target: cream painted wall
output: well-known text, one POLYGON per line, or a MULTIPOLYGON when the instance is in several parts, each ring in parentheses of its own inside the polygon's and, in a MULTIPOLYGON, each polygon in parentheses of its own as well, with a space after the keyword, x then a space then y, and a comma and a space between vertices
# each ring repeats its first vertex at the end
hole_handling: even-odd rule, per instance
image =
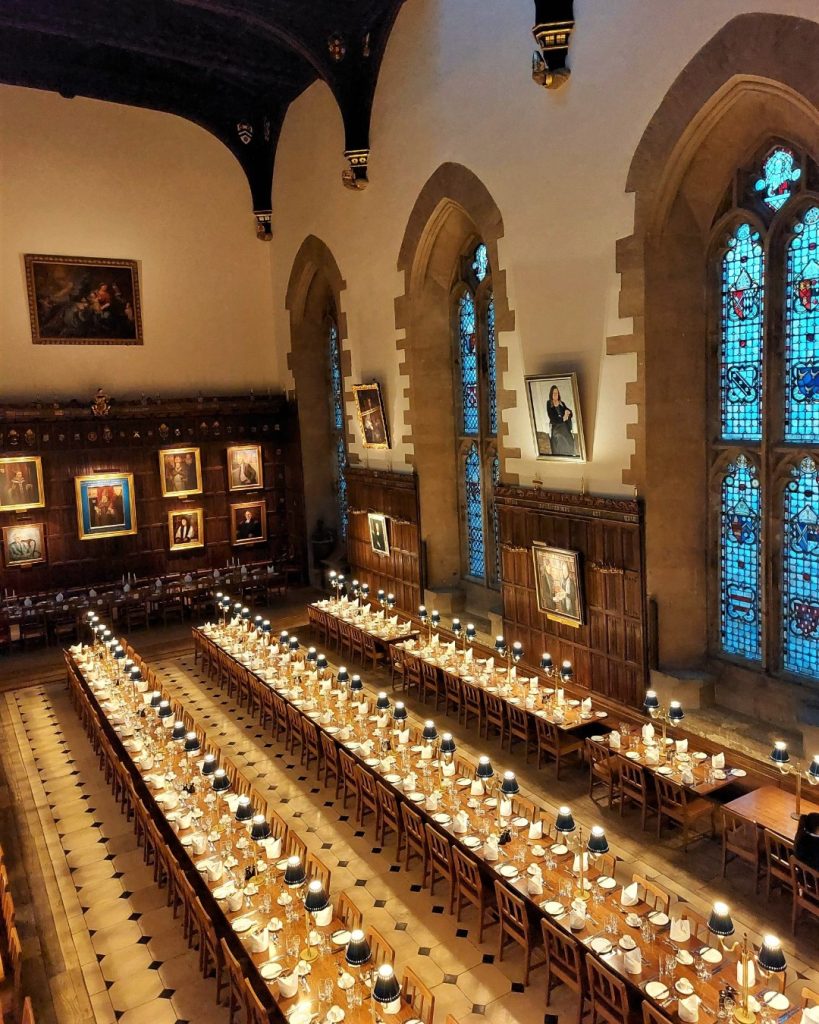
POLYGON ((0 86, 0 400, 63 397, 90 398, 99 385, 111 395, 225 393, 279 386, 270 282, 270 246, 256 240, 248 188, 241 168, 224 146, 199 127, 170 115, 84 99, 66 100, 53 93, 0 86), (144 347, 32 346, 26 299, 23 253, 134 258, 141 264, 144 347))
MULTIPOLYGON (((746 11, 768 11, 817 18, 816 0, 684 0, 574 0, 577 27, 570 54, 572 78, 564 90, 551 94, 530 82, 532 4, 523 0, 406 0, 390 40, 377 89, 372 126, 369 189, 359 194, 341 188, 343 136, 339 113, 325 85, 312 86, 290 107, 279 148, 274 185, 274 299, 277 337, 289 335, 284 296, 293 259, 304 237, 313 232, 329 246, 348 285, 340 300, 347 315, 353 382, 377 378, 384 384, 394 444, 392 453, 363 452, 357 439, 355 449, 369 465, 402 467, 412 439, 405 438, 403 386, 398 374, 394 301, 405 290, 395 262, 415 199, 430 175, 445 161, 461 162, 484 182, 502 213, 506 232, 498 249, 517 326, 498 340, 509 349, 509 369, 503 384, 518 391, 518 407, 507 415, 510 447, 521 447, 523 457, 505 466, 527 484, 537 477, 550 487, 573 489, 612 494, 629 493, 620 481, 632 448, 625 429, 637 411, 625 403, 625 387, 637 372, 633 355, 606 356, 606 337, 631 330, 617 315, 619 279, 615 271, 615 242, 632 231, 633 203, 624 190, 630 161, 645 127, 679 71, 728 19, 746 11), (584 467, 536 461, 523 388, 523 375, 570 367, 578 369, 589 460, 584 467)), ((449 339, 441 338, 441 359, 449 358, 449 339)), ((286 374, 282 350, 279 374, 286 374)))

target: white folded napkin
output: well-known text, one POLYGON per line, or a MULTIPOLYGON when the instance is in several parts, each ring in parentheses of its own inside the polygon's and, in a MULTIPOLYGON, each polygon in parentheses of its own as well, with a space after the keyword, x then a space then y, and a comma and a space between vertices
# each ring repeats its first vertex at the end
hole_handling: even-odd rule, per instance
POLYGON ((799 1024, 819 1024, 819 1005, 812 1007, 807 1007, 803 1009, 799 1024))
POLYGON ((682 770, 681 775, 681 780, 684 785, 694 785, 694 777, 693 770, 689 767, 687 767, 682 770))
MULTIPOLYGON (((748 966, 748 982, 749 988, 753 988, 755 984, 755 969, 753 961, 749 959, 748 966)), ((737 961, 737 982, 741 987, 743 984, 743 966, 741 961, 737 961)))
POLYGON ((580 930, 585 924, 587 913, 586 903, 580 899, 576 899, 572 901, 568 923, 570 928, 574 930, 580 930))
POLYGON ((456 772, 456 767, 454 761, 442 764, 442 775, 446 778, 450 778, 454 776, 456 772))
POLYGON ((425 803, 426 809, 430 811, 437 811, 439 804, 439 796, 436 790, 427 796, 425 803))
POLYGON ((294 970, 292 973, 285 975, 280 975, 277 980, 280 995, 284 998, 291 998, 296 995, 298 990, 299 978, 294 970))
POLYGON ((610 749, 615 750, 619 750, 621 747, 621 737, 619 731, 612 731, 609 735, 609 743, 610 749))
POLYGON ((432 760, 433 754, 433 748, 431 744, 426 744, 422 749, 420 757, 422 761, 428 761, 432 760))
POLYGON ((218 881, 222 878, 224 871, 224 865, 222 861, 217 859, 215 859, 208 862, 207 869, 208 882, 214 882, 218 881))
POLYGON ((635 881, 627 886, 624 886, 621 892, 620 900, 621 906, 634 906, 639 902, 638 885, 635 881))
POLYGON ((464 655, 464 660, 470 662, 472 661, 474 656, 473 654, 473 650, 470 646, 466 651, 464 655))
POLYGON ((510 818, 512 815, 512 803, 510 799, 504 798, 500 798, 499 815, 502 818, 510 818))
POLYGON ((97 592, 93 588, 89 590, 89 598, 96 598, 97 596, 97 592))
POLYGON ((469 819, 465 811, 461 810, 457 814, 454 820, 453 827, 453 832, 460 834, 464 834, 468 832, 469 826, 469 819))
POLYGON ((360 750, 362 757, 371 757, 373 752, 373 742, 370 738, 362 743, 360 750))
POLYGON ((354 985, 355 981, 354 977, 348 971, 343 971, 339 977, 337 984, 340 989, 345 990, 350 988, 354 985))
POLYGON ((542 820, 539 820, 530 824, 528 832, 528 840, 540 840, 543 835, 543 825, 542 820))
POLYGON ((671 941, 680 943, 688 941, 690 937, 690 923, 688 919, 680 918, 671 918, 669 937, 671 941))
POLYGON ((440 642, 440 638, 438 633, 433 633, 431 639, 431 646, 438 646, 440 642))
POLYGON ((565 698, 565 693, 563 688, 559 687, 556 691, 555 695, 556 703, 559 705, 563 705, 565 698))
POLYGON ((528 877, 527 886, 527 890, 529 894, 536 895, 542 895, 544 890, 542 875, 532 875, 528 877))
POLYGON ((456 644, 454 640, 446 645, 446 650, 451 653, 455 652, 456 646, 456 644))
POLYGON ((675 748, 678 753, 686 753, 688 750, 688 741, 686 737, 686 739, 675 740, 675 748))
MULTIPOLYGON (((575 873, 579 873, 580 869, 580 858, 579 854, 575 854, 573 861, 572 871, 575 873)), ((583 868, 584 872, 587 872, 589 867, 589 856, 587 852, 583 852, 583 868)))
POLYGON ((476 779, 471 782, 470 791, 470 795, 474 797, 480 797, 484 795, 484 784, 480 780, 476 779))
POLYGON ((417 775, 413 772, 409 772, 403 781, 403 787, 406 792, 412 792, 416 789, 417 783, 417 775))
POLYGON ((397 614, 395 615, 390 617, 389 620, 390 625, 395 626, 398 624, 398 616, 397 614))
POLYGON ((711 761, 712 765, 712 768, 719 769, 724 769, 725 765, 725 756, 723 752, 719 752, 719 753, 712 755, 711 761))
POLYGON ((330 905, 323 910, 318 912, 313 915, 315 925, 318 927, 326 927, 332 922, 333 916, 333 907, 330 905))
POLYGON ((244 898, 243 894, 240 890, 235 890, 228 896, 227 901, 228 909, 232 912, 237 912, 242 909, 244 898))
POLYGON ((650 743, 654 738, 655 733, 654 726, 650 723, 642 725, 641 735, 644 743, 650 743))
POLYGON ((410 735, 410 729, 406 728, 398 731, 398 741, 399 745, 405 745, 409 743, 410 735))
POLYGON ((678 1013, 680 1020, 691 1024, 698 1021, 699 1017, 699 1013, 700 997, 695 994, 693 994, 685 998, 678 1000, 678 1013))
POLYGON ((281 858, 282 850, 282 845, 281 838, 277 837, 272 837, 263 841, 262 845, 269 860, 277 860, 281 858))
POLYGON ((591 711, 592 707, 592 701, 590 697, 588 697, 583 699, 581 706, 582 711, 591 711))
POLYGON ((192 847, 195 854, 200 856, 204 854, 207 848, 207 837, 203 834, 198 834, 193 837, 192 847))
POLYGON ((528 680, 528 687, 531 694, 537 694, 539 687, 539 682, 536 676, 528 680))
POLYGON ((636 975, 641 973, 642 967, 642 957, 640 948, 638 946, 631 950, 625 951, 624 956, 624 963, 625 971, 629 974, 636 975))
POLYGON ((492 672, 495 666, 494 657, 489 657, 486 661, 486 668, 487 672, 492 672))
POLYGON ((379 729, 383 729, 388 728, 389 724, 389 712, 385 712, 378 717, 376 724, 379 729))
POLYGON ((358 716, 362 718, 368 715, 369 710, 369 706, 368 701, 364 700, 359 703, 357 711, 358 716))
POLYGON ((645 760, 647 765, 658 765, 660 754, 659 749, 656 745, 646 746, 645 753, 645 760))
POLYGON ((483 850, 483 856, 488 861, 496 861, 499 855, 498 848, 498 840, 494 836, 490 836, 484 845, 483 850))

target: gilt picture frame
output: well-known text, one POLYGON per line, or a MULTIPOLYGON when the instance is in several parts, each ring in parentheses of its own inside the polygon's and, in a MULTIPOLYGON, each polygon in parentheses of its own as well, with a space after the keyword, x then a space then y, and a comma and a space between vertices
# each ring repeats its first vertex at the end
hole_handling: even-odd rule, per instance
POLYGON ((531 375, 525 378, 526 391, 537 458, 542 460, 581 463, 587 461, 578 386, 576 372, 531 375))
POLYGON ((7 569, 16 568, 23 568, 47 561, 45 533, 45 523, 28 523, 3 527, 4 562, 7 569))
POLYGON ((190 509, 185 508, 168 511, 168 525, 169 551, 174 552, 204 547, 204 510, 200 508, 190 509))
POLYGON ((267 503, 265 499, 234 504, 230 506, 230 526, 231 544, 235 546, 256 545, 267 541, 267 503))
POLYGON ((203 489, 202 484, 201 455, 199 447, 163 449, 158 452, 162 495, 167 498, 178 498, 201 494, 203 489))
POLYGON ((538 609, 548 618, 576 628, 584 624, 584 614, 580 567, 580 555, 578 551, 552 547, 544 543, 535 541, 532 547, 535 583, 538 609))
POLYGON ((132 535, 137 534, 137 524, 133 474, 128 472, 111 472, 82 475, 74 478, 79 538, 85 541, 132 535))
POLYGON ((42 461, 40 456, 29 456, 17 455, 0 458, 0 513, 45 507, 45 499, 43 482, 42 461))
POLYGON ((354 385, 353 390, 357 417, 362 444, 365 449, 378 450, 390 450, 390 444, 389 433, 380 384, 376 382, 354 385))
POLYGON ((390 553, 390 547, 387 517, 383 514, 379 513, 368 513, 368 523, 371 547, 374 553, 382 556, 389 557, 390 553))
POLYGON ((262 446, 258 444, 247 444, 228 447, 227 454, 228 489, 230 492, 257 490, 264 488, 262 446))

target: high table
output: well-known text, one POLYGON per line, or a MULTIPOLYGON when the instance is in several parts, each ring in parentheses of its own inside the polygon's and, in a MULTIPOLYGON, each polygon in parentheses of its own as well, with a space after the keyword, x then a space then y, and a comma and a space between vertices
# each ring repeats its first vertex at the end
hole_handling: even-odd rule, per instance
MULTIPOLYGON (((776 833, 792 843, 795 838, 798 823, 791 816, 795 809, 795 795, 773 786, 762 786, 726 804, 726 809, 744 817, 760 826, 776 833)), ((801 814, 819 813, 819 805, 806 799, 803 792, 801 807, 801 814)))
MULTIPOLYGON (((276 653, 256 634, 237 624, 194 629, 194 643, 201 648, 211 645, 236 663, 259 691, 270 690, 289 708, 329 737, 335 746, 401 800, 413 806, 426 824, 476 863, 490 887, 497 882, 524 899, 530 918, 535 921, 546 915, 587 947, 587 951, 622 976, 635 996, 654 998, 678 1021, 672 985, 684 978, 703 999, 703 1014, 716 1015, 720 988, 727 982, 738 984, 735 952, 698 952, 711 949, 701 934, 679 942, 670 942, 667 917, 652 915, 646 902, 624 908, 618 884, 609 876, 602 877, 591 862, 586 873, 586 888, 592 893, 583 922, 572 921, 572 892, 580 889, 572 851, 546 827, 542 838, 529 839, 530 819, 515 818, 516 810, 501 826, 509 831, 509 842, 498 846, 497 859, 492 859, 491 835, 499 833, 497 795, 473 794, 473 779, 462 773, 470 768, 467 760, 459 757, 458 773, 445 779, 443 763, 423 759, 423 749, 416 730, 393 751, 377 753, 383 742, 396 740, 396 732, 377 715, 361 714, 335 689, 297 657, 276 653), (639 970, 635 975, 626 968, 623 950, 627 943, 639 951, 639 970), (646 985, 659 979, 667 986, 665 992, 646 993, 646 985), (465 832, 454 831, 463 824, 462 813, 466 818, 465 832)), ((536 808, 532 821, 548 817, 536 808)), ((766 986, 757 983, 755 990, 758 995, 766 986)))

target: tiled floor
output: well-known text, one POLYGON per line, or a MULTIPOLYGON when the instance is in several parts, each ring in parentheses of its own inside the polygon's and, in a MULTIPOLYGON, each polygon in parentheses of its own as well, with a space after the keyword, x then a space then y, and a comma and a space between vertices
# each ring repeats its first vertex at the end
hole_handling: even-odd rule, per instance
MULTIPOLYGON (((213 1005, 213 983, 200 981, 195 961, 143 862, 130 830, 111 799, 63 688, 53 683, 7 694, 1 716, 17 739, 22 759, 28 757, 44 796, 41 827, 55 863, 62 857, 65 874, 59 886, 97 1021, 152 1024, 180 1021, 226 1021, 226 1012, 213 1005)), ((450 1012, 461 1022, 539 1022, 546 1010, 540 971, 526 990, 521 992, 522 961, 514 950, 498 962, 495 929, 489 929, 484 944, 477 944, 474 911, 467 910, 460 925, 447 912, 443 887, 434 899, 421 889, 420 869, 406 870, 394 860, 394 846, 376 848, 371 829, 357 830, 351 815, 263 731, 195 670, 192 653, 178 655, 182 638, 173 633, 172 656, 162 657, 155 640, 153 663, 169 689, 184 698, 194 715, 229 753, 332 871, 332 891, 348 890, 368 921, 385 934, 396 950, 398 970, 409 965, 434 989, 437 1024, 450 1012)), ((492 753, 494 761, 514 768, 529 795, 548 808, 568 801, 583 826, 601 822, 619 859, 618 877, 628 879, 635 870, 659 880, 703 913, 718 896, 729 900, 739 927, 747 927, 752 937, 772 929, 784 939, 789 961, 788 994, 796 1000, 804 979, 819 985, 819 927, 806 921, 796 946, 790 939, 789 900, 756 898, 742 868, 720 880, 718 844, 703 840, 685 856, 675 835, 656 843, 652 833, 642 834, 635 814, 602 811, 586 797, 586 773, 570 767, 559 785, 548 767, 540 773, 451 721, 435 714, 437 725, 450 727, 465 751, 492 753)), ((557 989, 549 1012, 570 1021, 576 1009, 566 990, 557 989)), ((302 609, 276 619, 275 623, 291 629, 304 619, 302 609)), ((386 685, 383 674, 369 672, 364 680, 375 689, 386 685)), ((298 633, 307 642, 305 626, 298 633)), ((419 707, 421 719, 430 713, 419 707)))

